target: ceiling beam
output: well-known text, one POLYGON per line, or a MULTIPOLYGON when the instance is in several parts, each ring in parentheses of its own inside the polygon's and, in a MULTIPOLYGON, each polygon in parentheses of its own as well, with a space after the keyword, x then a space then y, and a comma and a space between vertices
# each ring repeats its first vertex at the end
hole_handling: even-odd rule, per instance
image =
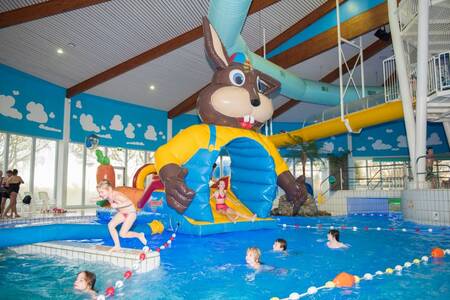
POLYGON ((0 13, 0 29, 11 26, 51 16, 82 8, 110 1, 111 0, 51 0, 44 2, 24 7, 13 10, 0 13))
MULTIPOLYGON (((336 0, 329 0, 293 25, 270 41, 266 45, 266 53, 270 52, 294 36, 299 33, 319 19, 331 11, 336 8, 336 0)), ((262 56, 263 54, 263 47, 262 47, 255 51, 255 53, 262 56)), ((347 0, 339 0, 340 5, 347 0)))
MULTIPOLYGON (((138 55, 104 71, 67 89, 66 96, 70 98, 89 89, 129 71, 139 66, 149 62, 168 53, 188 44, 202 37, 203 36, 202 27, 199 26, 174 38, 161 44, 138 55)), ((257 12, 281 0, 261 0, 259 1, 253 1, 249 9, 249 15, 257 12)))
MULTIPOLYGON (((336 26, 322 33, 317 35, 312 38, 289 49, 269 59, 274 63, 284 68, 288 68, 308 59, 318 55, 336 46, 337 44, 337 28, 336 26)), ((389 23, 387 5, 384 1, 383 3, 346 21, 341 24, 341 34, 344 39, 351 40, 389 23)))
MULTIPOLYGON (((387 47, 391 44, 391 41, 378 40, 373 43, 363 50, 363 56, 364 62, 387 47)), ((287 111, 301 102, 301 101, 294 100, 290 99, 273 112, 273 119, 279 116, 287 111)), ((339 67, 338 67, 323 77, 320 81, 328 83, 332 83, 339 78, 339 67)), ((347 65, 352 69, 355 64, 358 58, 359 53, 354 56, 347 61, 347 65)), ((342 66, 343 74, 349 73, 345 63, 342 66)), ((361 62, 359 59, 357 64, 358 66, 361 62)))
MULTIPOLYGON (((336 7, 336 0, 328 0, 328 1, 315 10, 311 13, 290 27, 282 33, 267 43, 266 48, 266 53, 271 51, 298 33, 300 32, 336 7)), ((173 118, 179 115, 190 111, 195 108, 196 102, 196 98, 192 97, 197 96, 203 88, 207 87, 205 86, 192 95, 181 102, 181 103, 169 110, 168 115, 169 118, 173 118)), ((263 46, 254 52, 260 55, 263 55, 263 46)), ((341 3, 347 0, 340 0, 340 4, 341 3)), ((253 1, 254 3, 258 1, 253 1)))

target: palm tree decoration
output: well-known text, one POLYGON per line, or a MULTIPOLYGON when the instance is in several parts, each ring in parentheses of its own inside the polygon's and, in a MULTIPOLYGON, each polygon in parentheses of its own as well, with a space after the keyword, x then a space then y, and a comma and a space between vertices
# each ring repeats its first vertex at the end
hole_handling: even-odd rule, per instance
POLYGON ((296 156, 299 155, 302 163, 302 173, 306 178, 306 163, 308 159, 312 162, 318 160, 323 163, 323 161, 320 155, 319 147, 315 141, 304 141, 303 138, 287 133, 290 138, 295 142, 295 146, 288 150, 292 151, 292 156, 296 156))

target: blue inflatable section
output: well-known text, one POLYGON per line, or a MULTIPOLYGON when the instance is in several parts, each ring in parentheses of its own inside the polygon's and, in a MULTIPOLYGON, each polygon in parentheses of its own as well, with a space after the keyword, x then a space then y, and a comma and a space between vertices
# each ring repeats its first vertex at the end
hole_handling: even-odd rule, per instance
POLYGON ((15 228, 4 228, 0 229, 0 248, 13 246, 17 246, 34 243, 58 240, 72 240, 109 238, 109 233, 106 225, 98 224, 53 224, 55 225, 34 226, 15 228))
POLYGON ((276 196, 277 187, 274 161, 267 151, 258 143, 253 140, 245 138, 238 138, 229 143, 226 147, 231 159, 231 189, 240 201, 254 213, 261 217, 268 217, 272 204, 276 196))
MULTIPOLYGON (((210 222, 214 222, 213 217, 209 203, 210 195, 209 183, 212 173, 213 165, 219 155, 219 151, 215 150, 210 151, 207 149, 200 149, 183 167, 189 170, 188 174, 186 177, 186 183, 188 187, 194 190, 196 194, 191 204, 186 211, 184 215, 197 220, 202 220, 210 222)), ((209 148, 213 149, 216 142, 216 127, 210 125, 209 127, 210 131, 209 148)))
MULTIPOLYGON (((272 203, 276 196, 277 186, 274 161, 267 151, 257 142, 248 138, 236 138, 223 147, 229 153, 231 160, 231 189, 240 201, 254 213, 261 217, 266 217, 269 215, 272 203)), ((192 219, 210 222, 214 221, 210 205, 210 195, 209 182, 211 178, 213 165, 217 159, 222 149, 212 150, 216 148, 216 127, 213 125, 209 125, 210 136, 208 149, 200 149, 183 167, 189 170, 186 180, 186 184, 196 192, 195 196, 191 204, 186 211, 185 215, 192 219)))

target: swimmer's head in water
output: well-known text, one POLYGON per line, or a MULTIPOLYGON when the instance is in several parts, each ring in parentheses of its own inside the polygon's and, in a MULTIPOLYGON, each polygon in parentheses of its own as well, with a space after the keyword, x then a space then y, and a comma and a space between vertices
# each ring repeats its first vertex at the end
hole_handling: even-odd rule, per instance
POLYGON ((328 239, 330 242, 333 237, 336 241, 338 241, 339 243, 340 239, 340 235, 339 230, 334 229, 330 229, 332 230, 329 230, 328 235, 328 239))
POLYGON ((273 245, 273 251, 281 252, 282 251, 286 251, 287 247, 287 243, 286 240, 280 238, 276 240, 275 241, 273 245))
POLYGON ((260 249, 256 247, 251 247, 247 249, 246 258, 246 262, 249 264, 260 263, 261 253, 260 249))
POLYGON ((94 290, 95 285, 96 281, 96 276, 94 273, 87 271, 82 271, 77 274, 77 277, 74 283, 74 289, 81 291, 87 291, 94 290))

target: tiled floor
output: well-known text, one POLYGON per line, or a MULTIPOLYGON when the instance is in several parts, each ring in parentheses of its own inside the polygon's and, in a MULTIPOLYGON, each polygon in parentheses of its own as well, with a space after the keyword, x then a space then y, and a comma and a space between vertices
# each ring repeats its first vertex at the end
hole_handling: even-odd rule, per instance
POLYGON ((69 210, 63 214, 57 214, 49 213, 45 214, 39 213, 35 213, 31 214, 23 213, 20 218, 4 218, 0 219, 0 227, 8 226, 9 227, 14 227, 18 226, 21 227, 30 225, 37 225, 57 223, 88 223, 92 222, 95 218, 96 214, 96 209, 75 209, 69 210))
POLYGON ((40 243, 10 248, 20 254, 36 254, 50 256, 58 256, 73 260, 81 261, 85 262, 86 261, 112 264, 127 270, 132 270, 139 273, 148 272, 159 267, 160 263, 160 254, 157 252, 147 252, 145 260, 140 260, 139 258, 142 252, 135 249, 124 249, 120 252, 109 253, 108 251, 110 247, 61 241, 60 242, 44 243, 40 243))

